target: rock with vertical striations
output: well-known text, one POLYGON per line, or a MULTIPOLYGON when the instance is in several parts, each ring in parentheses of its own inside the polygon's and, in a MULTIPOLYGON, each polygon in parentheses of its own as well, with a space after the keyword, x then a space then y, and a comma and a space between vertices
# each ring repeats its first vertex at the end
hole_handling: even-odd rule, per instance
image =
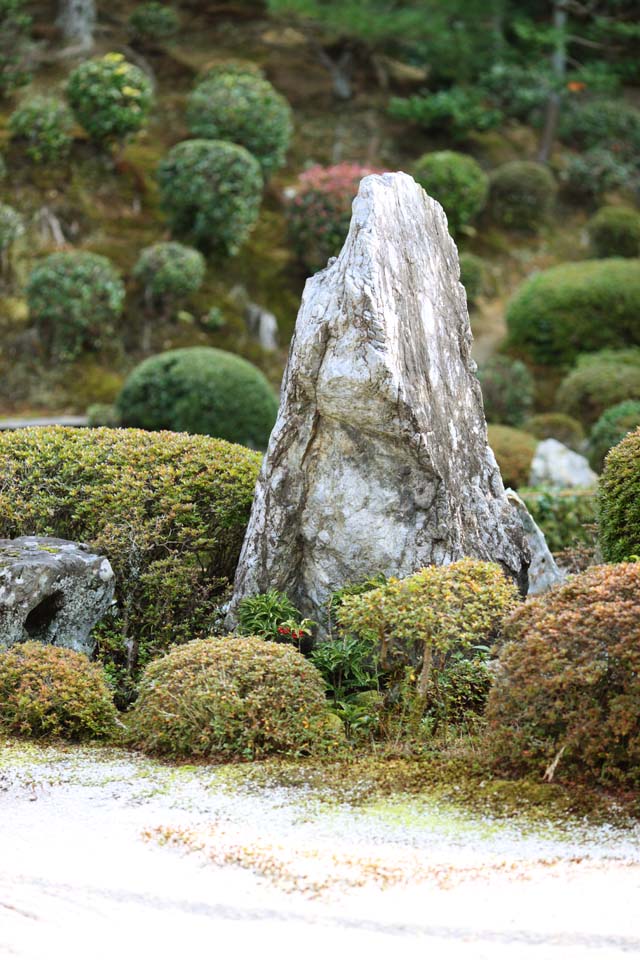
POLYGON ((466 556, 499 562, 526 594, 529 556, 519 516, 507 500, 495 458, 488 445, 481 393, 470 354, 471 334, 464 291, 459 282, 458 256, 442 208, 405 173, 366 176, 355 199, 349 234, 339 257, 306 283, 285 373, 280 408, 256 489, 252 513, 238 567, 228 621, 231 626, 240 599, 275 588, 286 592, 304 614, 322 623, 328 596, 337 588, 378 572, 403 577, 429 564, 445 564, 466 556))
POLYGON ((528 572, 529 580, 528 596, 542 593, 566 581, 567 575, 565 571, 558 567, 546 541, 544 534, 529 512, 525 504, 516 491, 509 488, 506 491, 507 498, 519 514, 529 549, 531 559, 528 572))

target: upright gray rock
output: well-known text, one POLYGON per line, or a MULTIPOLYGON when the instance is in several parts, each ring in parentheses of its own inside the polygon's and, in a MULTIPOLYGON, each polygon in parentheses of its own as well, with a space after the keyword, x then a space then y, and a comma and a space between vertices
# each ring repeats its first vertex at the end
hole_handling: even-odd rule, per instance
POLYGON ((350 231, 340 256, 307 282, 285 372, 280 408, 258 482, 251 517, 237 571, 229 623, 241 598, 275 588, 285 591, 304 613, 322 622, 328 595, 338 587, 377 572, 403 577, 426 565, 449 563, 466 555, 499 562, 526 593, 528 554, 519 517, 507 500, 496 461, 488 445, 481 393, 470 354, 471 335, 464 291, 460 284, 457 250, 448 233, 444 211, 409 176, 399 173, 365 177, 355 200, 350 231))
POLYGON ((529 482, 531 486, 546 486, 559 489, 596 487, 598 480, 597 475, 590 467, 586 458, 555 439, 547 439, 540 442, 537 447, 532 461, 529 482))
POLYGON ((506 494, 509 501, 514 506, 520 517, 529 548, 531 560, 528 572, 529 580, 528 595, 535 595, 546 591, 566 580, 566 573, 558 567, 546 541, 544 534, 529 512, 524 502, 514 490, 507 488, 506 494))
POLYGON ((97 621, 107 612, 114 595, 115 579, 111 566, 105 557, 91 553, 85 545, 50 537, 27 536, 11 540, 0 540, 0 651, 18 643, 29 640, 66 647, 89 654, 94 649, 90 634, 97 621))
POLYGON ((67 43, 77 44, 78 48, 89 51, 93 46, 93 33, 96 22, 96 7, 95 0, 58 0, 58 14, 56 23, 67 43))

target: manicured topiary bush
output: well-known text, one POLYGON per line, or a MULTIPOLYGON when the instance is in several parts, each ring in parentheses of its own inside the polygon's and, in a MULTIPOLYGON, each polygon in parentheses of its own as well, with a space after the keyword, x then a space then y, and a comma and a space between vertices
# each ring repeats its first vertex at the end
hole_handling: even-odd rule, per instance
POLYGON ((128 719, 132 743, 147 752, 174 757, 255 759, 271 755, 306 755, 335 747, 340 738, 329 716, 321 675, 315 667, 291 646, 269 642, 257 637, 226 637, 198 640, 176 649, 148 666, 140 682, 138 700, 128 719))
POLYGON ((502 477, 505 486, 515 488, 528 485, 531 465, 538 443, 537 439, 524 431, 506 426, 489 424, 488 429, 489 444, 495 455, 502 477))
POLYGON ((544 534, 550 550, 555 553, 565 549, 576 543, 589 544, 593 539, 593 528, 597 521, 597 511, 596 496, 592 490, 574 489, 563 490, 547 489, 521 489, 519 493, 531 515, 544 534))
POLYGON ((139 365, 128 378, 117 401, 123 425, 142 427, 148 430, 168 429, 198 434, 207 434, 256 448, 265 448, 277 414, 278 402, 274 392, 263 374, 246 360, 228 352, 206 347, 195 347, 168 351, 151 357, 139 365))
POLYGON ((352 202, 356 195, 362 178, 380 171, 348 162, 325 168, 316 164, 299 176, 294 194, 287 208, 289 227, 293 247, 301 260, 310 270, 315 271, 325 267, 329 258, 338 255, 346 238, 351 220, 352 202))
POLYGON ((178 32, 180 25, 180 19, 175 9, 163 3, 155 2, 141 3, 135 8, 129 18, 129 29, 134 38, 143 41, 159 41, 167 39, 178 32))
POLYGON ((632 348, 627 350, 605 350, 579 357, 576 366, 567 375, 560 384, 556 399, 558 408, 579 420, 586 426, 590 426, 611 406, 628 399, 640 400, 640 349, 632 348))
POLYGON ((636 258, 640 257, 640 213, 633 209, 627 207, 605 206, 599 210, 589 222, 587 228, 592 253, 594 257, 602 258, 617 257, 625 257, 636 258))
POLYGON ((537 229, 550 215, 555 199, 557 188, 553 175, 544 165, 529 161, 512 161, 497 168, 490 174, 489 201, 489 211, 493 220, 503 226, 517 230, 530 231, 537 229))
POLYGON ((160 308, 164 312, 170 312, 176 304, 198 290, 203 282, 206 266, 204 258, 199 251, 175 242, 161 242, 146 248, 142 251, 134 267, 133 276, 141 286, 148 306, 160 308))
POLYGON ((600 472, 603 466, 604 460, 610 449, 615 446, 631 431, 640 426, 640 400, 626 400, 606 410, 594 425, 589 438, 589 461, 593 469, 600 472))
POLYGON ((594 100, 587 103, 574 105, 571 109, 564 111, 561 126, 561 136, 565 141, 573 146, 577 145, 587 150, 593 148, 606 148, 614 151, 619 158, 635 160, 640 149, 640 111, 632 106, 620 100, 594 100))
POLYGON ((263 182, 258 161, 242 146, 217 140, 190 140, 177 144, 161 161, 158 170, 162 206, 175 234, 189 238, 203 248, 234 255, 243 244, 257 221, 262 197, 263 182))
POLYGON ((49 255, 33 269, 28 280, 26 293, 30 315, 47 355, 60 360, 72 360, 82 352, 99 349, 111 341, 123 307, 125 291, 121 278, 109 260, 102 256, 82 251, 68 251, 49 255))
POLYGON ((601 546, 604 559, 611 562, 621 561, 640 556, 640 427, 629 434, 611 450, 606 458, 599 486, 599 529, 601 546))
POLYGON ((116 729, 116 712, 112 694, 101 666, 91 663, 85 655, 72 650, 28 641, 0 653, 0 733, 37 738, 62 738, 72 740, 81 740, 109 737, 116 729))
POLYGON ((522 425, 523 430, 540 440, 551 438, 555 439, 574 450, 579 451, 585 443, 585 433, 581 423, 575 418, 563 413, 549 413, 535 415, 528 418, 522 425))
POLYGON ((196 138, 227 141, 243 146, 257 159, 266 178, 284 163, 292 132, 291 110, 288 103, 267 80, 244 73, 219 73, 200 83, 190 95, 187 106, 187 122, 192 135, 196 138))
POLYGON ((439 151, 423 155, 414 165, 413 174, 416 180, 425 190, 432 197, 442 205, 446 213, 451 232, 455 234, 482 210, 487 198, 489 181, 487 175, 471 156, 453 151, 439 151))
POLYGON ((527 352, 536 363, 558 366, 571 364, 579 354, 608 347, 624 347, 640 344, 640 326, 637 321, 640 310, 640 260, 612 259, 605 261, 594 260, 557 265, 526 280, 509 305, 506 316, 510 344, 527 352))
POLYGON ((519 426, 532 408, 534 396, 534 384, 533 377, 523 362, 500 355, 495 355, 479 366, 477 374, 482 389, 485 417, 489 422, 514 426, 519 426))
POLYGON ((485 269, 485 261, 481 258, 471 253, 461 253, 459 258, 460 266, 460 281, 465 288, 468 302, 472 305, 482 293, 484 289, 485 269))
POLYGON ((70 73, 66 88, 66 95, 77 120, 93 140, 103 148, 121 143, 139 131, 145 123, 152 104, 153 95, 151 83, 145 73, 136 66, 126 61, 121 53, 108 53, 104 57, 83 62, 70 73))
POLYGON ((640 786, 640 563, 593 567, 542 597, 531 600, 517 610, 505 627, 508 643, 503 647, 487 707, 488 741, 501 771, 519 774, 532 772, 539 778, 556 759, 555 779, 571 778, 607 785, 640 786))
POLYGON ((35 97, 25 103, 12 114, 9 121, 9 127, 13 140, 24 142, 26 155, 34 162, 40 164, 51 164, 59 162, 67 156, 72 143, 71 129, 73 124, 73 117, 68 107, 61 101, 44 97, 35 97))
POLYGON ((261 457, 251 451, 213 438, 120 429, 31 428, 0 434, 0 538, 10 538, 37 533, 89 543, 109 558, 115 572, 117 608, 95 630, 99 656, 119 684, 121 697, 126 695, 128 679, 155 654, 213 628, 221 595, 234 573, 249 515, 261 457))

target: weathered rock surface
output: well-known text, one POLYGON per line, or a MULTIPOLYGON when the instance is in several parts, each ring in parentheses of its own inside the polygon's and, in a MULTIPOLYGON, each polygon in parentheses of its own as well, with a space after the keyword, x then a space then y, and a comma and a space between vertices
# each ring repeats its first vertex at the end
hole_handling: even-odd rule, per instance
POLYGON ((252 513, 237 572, 229 622, 240 598, 275 588, 285 591, 304 613, 321 622, 327 597, 335 588, 377 572, 403 577, 428 564, 446 564, 466 555, 499 562, 526 592, 528 556, 520 519, 507 500, 497 464, 488 444, 480 389, 470 355, 471 335, 464 291, 459 282, 458 256, 441 207, 404 173, 365 177, 354 204, 350 231, 340 256, 307 282, 289 355, 278 416, 257 485, 252 513))
POLYGON ((519 515, 523 528, 529 549, 531 560, 528 572, 529 582, 528 594, 533 595, 545 592, 554 586, 566 580, 566 573, 559 568, 547 544, 544 534, 529 512, 524 502, 514 490, 508 488, 506 492, 507 498, 519 515))
POLYGON ((91 629, 106 612, 113 598, 115 583, 113 571, 107 559, 93 553, 84 545, 56 538, 28 536, 10 540, 0 540, 0 650, 30 639, 88 653, 92 652, 91 629))
POLYGON ((598 480, 597 474, 591 469, 586 458, 554 439, 547 439, 540 442, 536 450, 531 464, 530 481, 530 486, 545 486, 561 489, 576 487, 591 487, 596 485, 598 480))

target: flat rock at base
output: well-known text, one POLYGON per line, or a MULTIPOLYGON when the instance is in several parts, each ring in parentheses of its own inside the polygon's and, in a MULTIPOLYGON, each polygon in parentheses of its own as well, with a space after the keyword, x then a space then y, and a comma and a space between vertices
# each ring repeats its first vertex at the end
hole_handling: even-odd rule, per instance
POLYGON ((273 588, 285 591, 303 613, 322 623, 330 592, 377 572, 403 577, 429 564, 445 564, 467 556, 499 562, 525 593, 529 558, 520 519, 507 499, 495 458, 488 445, 481 393, 470 354, 471 335, 464 290, 459 282, 458 256, 442 208, 405 173, 366 176, 355 201, 350 231, 340 256, 307 282, 285 371, 279 412, 256 489, 252 512, 238 568, 228 622, 231 627, 238 601, 273 588))
POLYGON ((528 595, 540 594, 565 581, 567 576, 558 566, 546 542, 545 536, 529 512, 524 502, 514 490, 508 488, 506 492, 507 498, 517 511, 522 523, 531 556, 531 561, 528 572, 529 580, 528 595))
POLYGON ((111 566, 106 558, 90 552, 85 545, 56 538, 27 536, 11 540, 0 540, 0 650, 9 648, 18 643, 29 640, 66 647, 89 654, 92 650, 91 629, 107 611, 114 596, 115 580, 111 566))
POLYGON ((577 487, 588 488, 596 485, 598 481, 597 475, 590 467, 586 458, 572 450, 557 440, 553 439, 547 439, 540 442, 537 447, 531 465, 529 486, 545 486, 561 489, 565 489, 577 487))

